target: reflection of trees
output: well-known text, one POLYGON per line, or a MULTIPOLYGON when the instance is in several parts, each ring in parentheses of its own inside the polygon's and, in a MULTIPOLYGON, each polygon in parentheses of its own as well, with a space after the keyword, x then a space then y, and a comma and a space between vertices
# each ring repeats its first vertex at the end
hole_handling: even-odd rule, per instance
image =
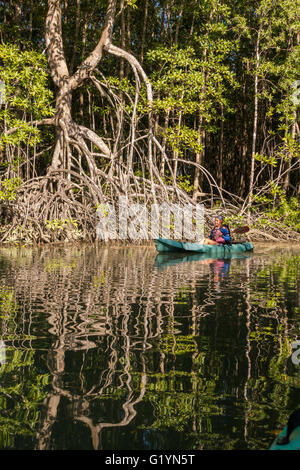
MULTIPOLYGON (((299 251, 290 252, 286 245, 280 250, 279 246, 273 254, 270 248, 263 247, 263 254, 257 257, 255 265, 256 271, 256 276, 251 275, 251 270, 246 262, 247 281, 245 291, 247 301, 246 318, 247 333, 246 338, 246 354, 248 362, 248 372, 245 384, 245 440, 250 448, 256 448, 257 444, 253 438, 253 432, 248 431, 255 426, 265 426, 265 422, 270 422, 270 430, 281 422, 282 426, 293 408, 299 405, 298 398, 293 404, 293 396, 297 397, 299 393, 300 377, 298 371, 293 369, 291 361, 291 344, 295 335, 299 334, 299 319, 294 314, 299 311, 293 302, 297 301, 297 296, 293 294, 297 288, 299 293, 299 272, 298 268, 300 260, 299 251), (275 411, 277 416, 275 425, 271 418, 275 411)), ((266 447, 270 443, 266 441, 266 447)))
POLYGON ((78 425, 83 433, 89 430, 93 448, 108 448, 107 438, 117 439, 116 431, 136 424, 141 431, 166 432, 171 429, 180 431, 182 442, 189 435, 195 448, 233 448, 241 443, 250 447, 257 447, 256 425, 270 418, 271 410, 276 409, 280 419, 285 420, 289 413, 288 398, 300 384, 289 365, 288 341, 296 332, 296 325, 286 295, 293 275, 296 283, 295 258, 288 268, 282 262, 274 271, 272 258, 262 257, 246 260, 232 260, 230 274, 222 284, 235 293, 233 297, 215 289, 215 273, 208 262, 199 261, 180 263, 161 270, 154 267, 155 252, 152 248, 96 247, 81 246, 73 248, 54 248, 30 249, 19 252, 6 249, 1 251, 10 270, 5 276, 4 292, 14 292, 10 316, 1 319, 2 337, 8 347, 17 350, 30 349, 37 361, 42 361, 49 374, 48 395, 41 393, 39 404, 42 412, 35 426, 38 449, 58 448, 56 441, 57 426, 62 408, 66 410, 70 420, 78 425), (236 408, 235 430, 226 423, 227 402, 236 408), (151 417, 151 423, 143 423, 146 415, 151 417))
POLYGON ((48 374, 40 374, 34 363, 34 351, 26 351, 14 350, 7 353, 8 360, 0 366, 0 381, 1 385, 0 392, 0 449, 13 448, 15 437, 21 437, 32 436, 35 434, 39 419, 38 408, 39 403, 43 400, 47 393, 48 378, 48 374))
MULTIPOLYGON (((17 316, 18 306, 15 297, 15 292, 11 287, 0 285, 0 449, 12 447, 16 436, 28 436, 33 435, 38 422, 37 405, 45 397, 48 380, 48 374, 43 374, 38 371, 34 363, 34 350, 20 350, 12 348, 8 348, 8 343, 7 338, 12 338, 10 342, 14 344, 15 339, 21 343, 24 337, 18 333, 18 323, 17 316)), ((27 333, 27 341, 31 342, 31 336, 27 333)), ((24 322, 25 319, 22 315, 18 318, 24 322)))

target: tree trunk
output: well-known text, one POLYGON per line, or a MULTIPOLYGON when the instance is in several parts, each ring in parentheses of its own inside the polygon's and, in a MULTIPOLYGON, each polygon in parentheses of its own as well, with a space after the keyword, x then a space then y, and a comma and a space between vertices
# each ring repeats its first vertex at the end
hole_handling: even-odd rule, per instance
POLYGON ((164 176, 165 168, 165 162, 166 164, 165 157, 166 147, 167 141, 166 134, 169 123, 170 111, 170 109, 167 109, 165 116, 164 127, 164 136, 162 142, 162 157, 160 171, 161 176, 164 176))
MULTIPOLYGON (((99 147, 105 154, 110 155, 110 151, 104 143, 102 139, 86 128, 83 134, 83 129, 72 121, 71 110, 72 93, 89 75, 98 64, 102 57, 105 44, 110 40, 114 20, 116 5, 116 0, 110 0, 108 5, 104 28, 99 41, 92 53, 85 59, 77 70, 74 75, 70 76, 65 57, 63 48, 62 31, 61 27, 62 15, 61 4, 59 0, 48 0, 49 7, 46 22, 46 41, 48 60, 52 78, 58 90, 56 101, 56 114, 55 121, 57 132, 57 139, 51 165, 50 170, 57 170, 59 167, 70 168, 71 164, 70 160, 71 156, 69 145, 70 139, 77 142, 84 148, 86 148, 83 138, 87 138, 99 147)), ((92 160, 90 155, 86 155, 90 172, 90 176, 94 177, 95 164, 92 160)))
POLYGON ((249 201, 248 203, 250 209, 253 199, 253 190, 255 167, 255 161, 256 145, 257 133, 258 111, 258 72, 260 64, 260 41, 261 29, 259 29, 257 37, 256 46, 256 65, 255 69, 254 90, 254 107, 253 126, 252 145, 251 168, 250 172, 249 193, 249 201))
POLYGON ((70 74, 72 74, 74 69, 75 60, 77 51, 77 46, 79 33, 80 23, 80 0, 77 0, 76 14, 75 31, 75 35, 73 49, 72 56, 70 64, 70 74))
MULTIPOLYGON (((121 35, 121 45, 122 49, 125 49, 125 43, 126 39, 125 35, 126 29, 125 25, 124 8, 124 0, 121 0, 120 4, 121 16, 121 35)), ((120 78, 121 80, 124 78, 125 72, 125 63, 124 59, 121 59, 120 62, 120 78)))
POLYGON ((178 17, 176 27, 175 34, 175 38, 174 42, 176 46, 178 43, 179 30, 182 17, 184 5, 184 3, 185 2, 181 1, 179 14, 178 17))
MULTIPOLYGON (((194 180, 193 187, 194 185, 193 196, 193 200, 197 201, 197 199, 199 191, 201 192, 200 188, 201 182, 201 178, 202 172, 201 172, 199 167, 197 165, 195 168, 194 180)), ((198 136, 198 143, 200 146, 203 145, 203 140, 202 142, 203 134, 202 128, 203 124, 203 117, 200 113, 199 115, 198 136)), ((198 165, 202 165, 203 163, 203 151, 198 151, 200 152, 196 152, 195 159, 196 164, 198 165)))
POLYGON ((145 44, 146 30, 148 15, 148 0, 145 0, 145 9, 143 27, 142 33, 141 48, 141 52, 140 59, 141 65, 143 64, 144 56, 145 44))
MULTIPOLYGON (((288 158, 288 162, 285 177, 283 187, 284 191, 287 192, 290 184, 290 179, 292 163, 292 155, 289 151, 288 158)), ((292 131, 291 136, 293 141, 295 141, 296 131, 296 123, 297 115, 295 110, 294 113, 294 122, 292 126, 292 131)))
POLYGON ((220 146, 219 165, 219 181, 220 189, 224 188, 223 187, 223 156, 224 136, 224 108, 222 103, 221 106, 221 120, 220 139, 220 146))

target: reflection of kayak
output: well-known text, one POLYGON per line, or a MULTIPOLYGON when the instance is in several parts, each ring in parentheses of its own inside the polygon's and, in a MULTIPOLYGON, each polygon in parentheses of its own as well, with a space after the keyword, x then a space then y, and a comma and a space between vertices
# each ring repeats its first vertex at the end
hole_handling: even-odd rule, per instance
POLYGON ((287 425, 271 445, 270 450, 300 450, 300 409, 293 412, 290 417, 287 425))
POLYGON ((231 253, 227 256, 222 253, 213 256, 209 253, 203 253, 181 252, 164 252, 157 255, 155 259, 155 267, 161 268, 187 262, 198 261, 202 261, 211 259, 212 261, 217 260, 240 259, 244 259, 249 257, 252 253, 231 253))
POLYGON ((249 242, 239 243, 235 243, 228 245, 206 245, 194 243, 181 242, 173 240, 167 239, 159 238, 155 240, 156 248, 158 252, 185 252, 204 253, 209 254, 214 257, 218 255, 225 257, 229 256, 233 253, 240 253, 254 250, 253 249, 253 245, 249 242))

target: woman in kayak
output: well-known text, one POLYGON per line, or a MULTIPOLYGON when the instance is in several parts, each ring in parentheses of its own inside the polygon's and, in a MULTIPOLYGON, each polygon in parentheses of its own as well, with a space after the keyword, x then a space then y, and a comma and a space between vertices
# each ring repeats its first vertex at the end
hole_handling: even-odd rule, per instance
POLYGON ((209 236, 209 238, 205 238, 203 242, 203 244, 211 245, 226 244, 231 243, 230 231, 227 227, 223 226, 223 222, 224 218, 221 215, 216 217, 215 222, 215 226, 212 230, 209 236))

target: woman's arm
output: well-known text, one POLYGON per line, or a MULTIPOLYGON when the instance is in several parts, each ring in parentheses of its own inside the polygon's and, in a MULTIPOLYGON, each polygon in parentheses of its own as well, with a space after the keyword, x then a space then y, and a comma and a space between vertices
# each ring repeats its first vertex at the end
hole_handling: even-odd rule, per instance
POLYGON ((230 242, 231 240, 230 233, 229 235, 229 230, 227 228, 223 227, 219 230, 222 232, 222 235, 224 239, 226 242, 230 242))

